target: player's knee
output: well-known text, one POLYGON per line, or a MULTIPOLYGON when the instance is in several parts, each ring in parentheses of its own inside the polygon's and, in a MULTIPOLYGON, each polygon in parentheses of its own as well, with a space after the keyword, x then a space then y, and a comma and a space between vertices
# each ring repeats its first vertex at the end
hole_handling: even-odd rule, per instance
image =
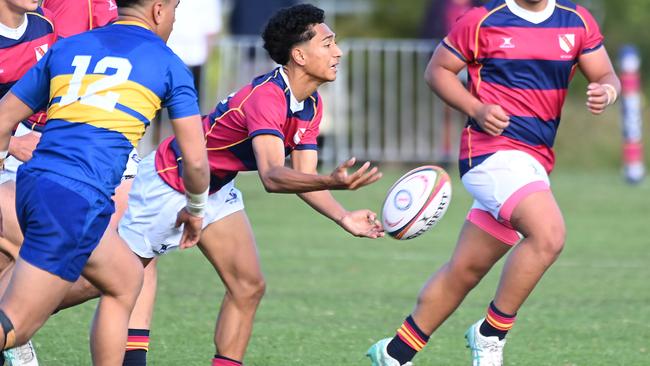
POLYGON ((450 277, 457 285, 469 290, 475 287, 481 280, 489 270, 491 266, 486 265, 482 265, 478 263, 472 263, 469 261, 457 260, 452 262, 449 264, 450 270, 450 277))
POLYGON ((266 291, 266 283, 264 278, 262 276, 258 277, 250 278, 238 280, 236 286, 231 287, 231 295, 236 302, 239 303, 253 305, 257 305, 263 297, 266 291))
POLYGON ((535 246, 536 251, 540 258, 551 263, 558 257, 563 250, 566 238, 566 230, 564 225, 559 224, 555 225, 547 225, 532 235, 530 237, 531 241, 535 246))

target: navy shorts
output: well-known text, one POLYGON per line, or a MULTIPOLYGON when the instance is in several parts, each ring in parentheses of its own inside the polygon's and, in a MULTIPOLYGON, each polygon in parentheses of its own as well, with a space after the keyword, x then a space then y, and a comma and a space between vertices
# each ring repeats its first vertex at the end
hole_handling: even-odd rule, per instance
POLYGON ((49 172, 30 170, 22 167, 17 172, 16 205, 17 217, 25 238, 20 251, 20 258, 35 266, 71 282, 78 280, 89 257, 98 244, 108 225, 114 209, 113 201, 95 188, 85 183, 49 172))

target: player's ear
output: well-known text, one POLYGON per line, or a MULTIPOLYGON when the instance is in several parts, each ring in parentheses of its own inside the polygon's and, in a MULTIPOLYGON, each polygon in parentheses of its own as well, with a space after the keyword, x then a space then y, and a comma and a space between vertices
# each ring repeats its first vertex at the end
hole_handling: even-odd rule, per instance
POLYGON ((154 22, 157 25, 162 23, 164 18, 164 1, 154 1, 154 3, 152 9, 152 14, 154 22))
POLYGON ((294 47, 291 51, 291 57, 295 63, 301 66, 304 66, 306 62, 305 59, 305 53, 298 47, 294 47))

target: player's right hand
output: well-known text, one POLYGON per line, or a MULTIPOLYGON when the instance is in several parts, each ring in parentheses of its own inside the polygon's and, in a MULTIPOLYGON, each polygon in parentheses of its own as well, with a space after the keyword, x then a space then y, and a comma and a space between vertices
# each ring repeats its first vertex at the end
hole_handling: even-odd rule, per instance
POLYGON ((182 234, 180 242, 180 249, 184 249, 189 248, 197 244, 199 240, 202 229, 203 218, 196 216, 192 215, 184 208, 178 212, 175 227, 179 227, 182 225, 184 225, 182 234))
POLYGON ((33 151, 35 150, 36 146, 40 140, 40 135, 34 132, 30 132, 22 136, 15 136, 11 137, 9 147, 9 153, 15 158, 23 162, 25 162, 31 159, 33 151))
POLYGON ((355 190, 364 186, 374 183, 382 177, 382 173, 378 171, 377 167, 370 168, 370 162, 366 162, 355 172, 351 174, 347 173, 348 168, 352 168, 356 161, 354 157, 339 165, 330 175, 332 182, 330 189, 355 190))
POLYGON ((499 105, 487 104, 483 104, 481 107, 473 117, 484 131, 490 135, 495 136, 501 135, 505 129, 509 126, 509 117, 499 105))

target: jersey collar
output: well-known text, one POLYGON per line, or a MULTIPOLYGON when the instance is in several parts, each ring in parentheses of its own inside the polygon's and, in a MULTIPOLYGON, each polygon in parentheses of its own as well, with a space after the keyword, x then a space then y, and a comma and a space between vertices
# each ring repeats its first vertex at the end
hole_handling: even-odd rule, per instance
POLYGON ((554 11, 556 3, 556 0, 549 0, 545 9, 541 11, 537 12, 532 11, 525 9, 521 7, 513 0, 505 0, 506 5, 512 13, 521 18, 534 24, 539 24, 545 21, 550 18, 554 11))
POLYGON ((149 26, 142 22, 138 21, 130 21, 124 20, 122 21, 117 21, 112 24, 128 25, 137 26, 150 30, 152 29, 149 26))
POLYGON ((304 108, 304 101, 300 102, 297 99, 291 90, 291 87, 289 83, 288 77, 284 71, 282 66, 281 68, 280 66, 279 71, 286 85, 289 90, 290 98, 290 109, 292 113, 295 113, 303 110, 304 108))
POLYGON ((13 40, 17 40, 21 38, 24 34, 27 28, 28 24, 28 18, 26 13, 24 19, 21 25, 17 28, 12 28, 0 23, 0 36, 2 36, 13 40))

